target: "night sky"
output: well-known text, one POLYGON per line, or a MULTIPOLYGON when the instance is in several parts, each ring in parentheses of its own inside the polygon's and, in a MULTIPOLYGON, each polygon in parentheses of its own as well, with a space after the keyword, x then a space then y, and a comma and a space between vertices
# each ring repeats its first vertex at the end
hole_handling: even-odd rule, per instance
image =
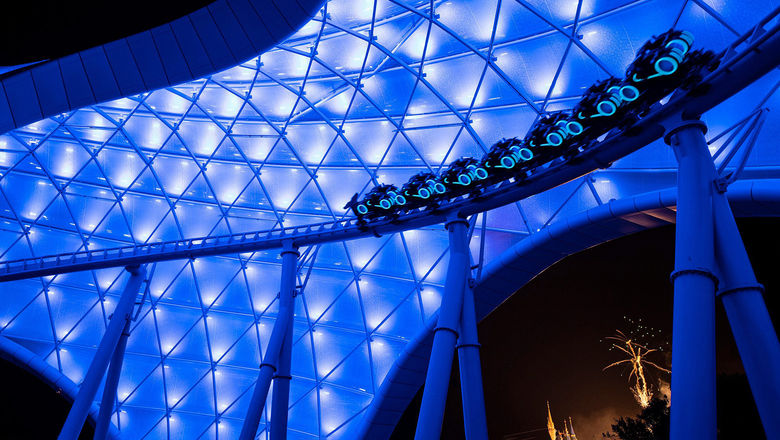
MULTIPOLYGON (((63 395, 58 393, 44 382, 31 373, 25 371, 12 363, 0 358, 0 416, 0 439, 6 440, 55 439, 66 419, 71 403, 63 395)), ((88 420, 78 440, 88 440, 93 438, 94 433, 93 428, 88 420)))
MULTIPOLYGON (((660 331, 659 345, 664 340, 671 344, 672 305, 673 293, 668 277, 673 268, 674 227, 664 227, 616 240, 569 257, 550 268, 516 293, 479 325, 485 394, 490 438, 512 440, 548 439, 546 428, 546 401, 549 400, 556 425, 560 425, 565 417, 571 417, 579 440, 600 439, 618 416, 633 416, 640 410, 629 391, 628 370, 619 368, 602 371, 603 367, 621 357, 602 339, 620 329, 626 331, 632 327, 624 317, 639 320, 660 331)), ((778 259, 776 244, 780 242, 779 221, 774 219, 751 219, 740 222, 740 227, 760 282, 766 286, 773 322, 778 323, 780 302, 770 294, 780 289, 780 277, 775 269, 778 259)), ((717 327, 718 369, 719 374, 744 373, 724 313, 719 303, 717 327)), ((454 370, 442 439, 463 439, 461 408, 457 370, 454 370)), ((419 402, 413 402, 393 438, 399 439, 412 438, 419 402)), ((753 406, 749 396, 730 396, 719 404, 753 406)), ((649 358, 669 368, 670 352, 649 358)), ((651 378, 669 380, 669 375, 662 373, 651 378)), ((756 419, 738 422, 757 425, 756 419)))
POLYGON ((135 0, 128 2, 119 2, 100 0, 81 0, 73 2, 58 0, 19 1, 5 0, 0 18, 0 66, 8 66, 55 58, 76 52, 146 30, 180 17, 212 2, 214 0, 135 0))

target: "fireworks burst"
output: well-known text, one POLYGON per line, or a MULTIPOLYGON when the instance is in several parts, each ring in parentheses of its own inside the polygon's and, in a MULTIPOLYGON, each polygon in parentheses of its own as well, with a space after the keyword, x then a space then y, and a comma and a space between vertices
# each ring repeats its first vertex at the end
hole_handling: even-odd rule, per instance
POLYGON ((606 366, 603 370, 620 365, 630 365, 632 369, 629 375, 629 380, 634 379, 634 385, 630 388, 636 400, 642 408, 646 408, 649 404, 653 394, 652 386, 648 386, 645 375, 645 367, 648 367, 671 374, 669 370, 647 359, 647 355, 661 350, 657 349, 649 348, 645 345, 637 342, 618 329, 615 335, 605 338, 611 342, 611 348, 617 349, 627 357, 606 366))

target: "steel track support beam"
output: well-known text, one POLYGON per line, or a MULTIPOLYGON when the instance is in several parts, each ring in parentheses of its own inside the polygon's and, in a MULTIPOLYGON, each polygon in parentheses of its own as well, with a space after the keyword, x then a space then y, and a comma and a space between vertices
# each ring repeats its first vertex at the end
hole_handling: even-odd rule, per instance
POLYGON ((99 345, 95 355, 90 365, 59 436, 57 440, 77 440, 101 382, 111 359, 117 350, 124 329, 131 320, 136 298, 146 273, 144 266, 129 266, 125 269, 131 274, 114 310, 105 333, 99 345))
POLYGON ((715 236, 715 254, 722 282, 721 288, 718 294, 724 306, 727 316, 767 438, 771 440, 780 439, 780 344, 763 298, 763 287, 758 283, 725 194, 718 192, 713 197, 715 236))
MULTIPOLYGON (((712 196, 714 247, 713 251, 721 283, 718 294, 724 306, 740 355, 767 437, 771 439, 780 439, 780 343, 763 299, 763 287, 758 283, 725 193, 725 188, 718 184, 718 173, 711 158, 709 164, 709 179, 714 182, 712 196)), ((697 134, 701 143, 705 142, 703 134, 697 134)))
POLYGON ((476 316, 473 291, 470 286, 464 290, 463 305, 460 322, 460 334, 457 347, 458 354, 464 422, 464 429, 467 440, 488 440, 480 358, 480 346, 478 339, 476 316))
POLYGON ((665 136, 665 141, 673 147, 679 166, 675 253, 675 269, 671 276, 674 288, 671 396, 671 417, 670 440, 686 440, 694 438, 705 440, 716 440, 715 312, 716 286, 714 248, 714 228, 712 198, 714 184, 711 177, 712 160, 703 133, 707 128, 700 120, 679 121, 665 136))
POLYGON ((293 320, 289 320, 281 348, 277 371, 273 378, 274 386, 272 396, 272 405, 270 429, 270 440, 285 440, 287 437, 287 428, 289 404, 289 395, 291 376, 291 356, 293 333, 293 320))
POLYGON ((102 397, 100 407, 93 438, 95 440, 102 440, 106 439, 117 394, 117 388, 119 380, 128 338, 130 333, 131 320, 127 320, 110 362, 102 397))
POLYGON ((289 402, 289 395, 291 376, 291 360, 294 322, 293 317, 295 292, 296 287, 295 278, 297 266, 298 250, 286 245, 282 252, 283 264, 282 285, 280 293, 280 301, 284 301, 284 308, 290 311, 290 319, 288 319, 280 352, 277 371, 273 378, 274 387, 272 397, 272 404, 270 434, 270 440, 285 440, 287 436, 287 429, 289 402))
POLYGON ((275 380, 271 418, 271 432, 286 438, 287 413, 289 394, 289 360, 283 360, 283 355, 289 356, 292 350, 283 352, 283 348, 286 339, 292 341, 291 331, 293 323, 294 307, 295 276, 297 271, 298 249, 290 240, 283 242, 282 254, 282 270, 279 299, 279 310, 266 351, 264 356, 239 438, 241 440, 253 440, 258 429, 267 398, 272 379, 277 379, 275 380), (286 377, 281 377, 282 369, 286 364, 287 370, 286 377), (277 411, 278 405, 282 405, 284 409, 277 411))
POLYGON ((468 224, 464 218, 453 217, 445 225, 449 233, 449 262, 437 325, 434 330, 433 345, 428 366, 420 411, 415 436, 416 440, 438 439, 440 436, 453 361, 458 334, 457 330, 463 306, 463 298, 469 271, 468 224))

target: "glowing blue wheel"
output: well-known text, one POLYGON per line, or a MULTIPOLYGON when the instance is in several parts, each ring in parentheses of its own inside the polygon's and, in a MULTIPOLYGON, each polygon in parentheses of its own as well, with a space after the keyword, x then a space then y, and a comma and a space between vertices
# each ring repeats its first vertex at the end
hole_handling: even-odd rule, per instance
POLYGON ((630 85, 621 87, 619 92, 621 100, 627 101, 628 102, 632 102, 639 98, 640 94, 639 90, 635 87, 630 85))
POLYGON ((514 167, 516 163, 514 159, 510 156, 504 156, 500 159, 500 163, 503 168, 510 169, 514 167))
POLYGON ((654 67, 657 73, 657 74, 653 76, 666 76, 674 74, 677 71, 679 64, 677 60, 669 56, 665 56, 660 58, 655 62, 654 67))
POLYGON ((667 43, 665 47, 672 50, 676 50, 684 54, 688 52, 690 48, 689 42, 682 39, 674 39, 667 43))
POLYGON ((581 134, 584 130, 583 126, 578 122, 574 121, 571 121, 566 124, 566 129, 568 133, 575 136, 581 134))
POLYGON ((617 111, 617 107, 612 101, 606 100, 598 103, 596 108, 598 112, 596 115, 590 116, 592 117, 607 116, 611 116, 617 111))
POLYGON ((547 140, 547 144, 546 145, 556 146, 560 146, 562 144, 563 140, 563 136, 561 136, 558 132, 554 132, 547 135, 546 140, 547 140))
POLYGON ((472 181, 471 177, 466 174, 460 174, 458 177, 458 181, 457 183, 461 185, 466 186, 470 185, 472 181))

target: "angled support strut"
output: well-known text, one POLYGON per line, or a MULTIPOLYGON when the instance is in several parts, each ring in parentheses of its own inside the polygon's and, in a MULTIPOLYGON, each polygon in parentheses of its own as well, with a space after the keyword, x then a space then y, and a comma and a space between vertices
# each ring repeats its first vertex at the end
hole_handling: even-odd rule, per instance
POLYGON ((480 358, 480 346, 478 339, 475 307, 473 291, 469 285, 464 292, 463 307, 460 322, 460 333, 457 345, 464 421, 464 430, 467 440, 488 440, 480 358))
POLYGON ((117 394, 117 388, 119 380, 128 338, 130 334, 131 320, 128 320, 125 324, 121 336, 111 359, 105 383, 93 439, 96 440, 102 440, 106 439, 117 394))
POLYGON ((286 436, 287 413, 289 390, 289 375, 291 349, 284 348, 286 341, 293 342, 291 333, 293 324, 295 279, 299 253, 296 246, 290 241, 284 241, 282 253, 282 272, 280 290, 279 312, 263 359, 247 413, 239 436, 239 440, 253 440, 257 432, 264 408, 272 379, 276 379, 274 388, 271 427, 272 436, 276 435, 280 439, 286 436))
MULTIPOLYGON (((132 319, 132 314, 136 298, 145 275, 145 266, 127 266, 127 271, 131 274, 114 310, 105 333, 100 343, 83 381, 63 427, 57 440, 76 440, 80 433, 98 389, 111 359, 118 350, 118 344, 122 338, 122 334, 127 325, 132 319)), ((118 380, 118 370, 116 374, 118 380)))
POLYGON ((780 440, 780 343, 763 298, 763 287, 757 281, 725 194, 716 193, 714 197, 715 223, 715 253, 722 280, 722 286, 718 294, 723 304, 767 438, 773 440, 780 440))

